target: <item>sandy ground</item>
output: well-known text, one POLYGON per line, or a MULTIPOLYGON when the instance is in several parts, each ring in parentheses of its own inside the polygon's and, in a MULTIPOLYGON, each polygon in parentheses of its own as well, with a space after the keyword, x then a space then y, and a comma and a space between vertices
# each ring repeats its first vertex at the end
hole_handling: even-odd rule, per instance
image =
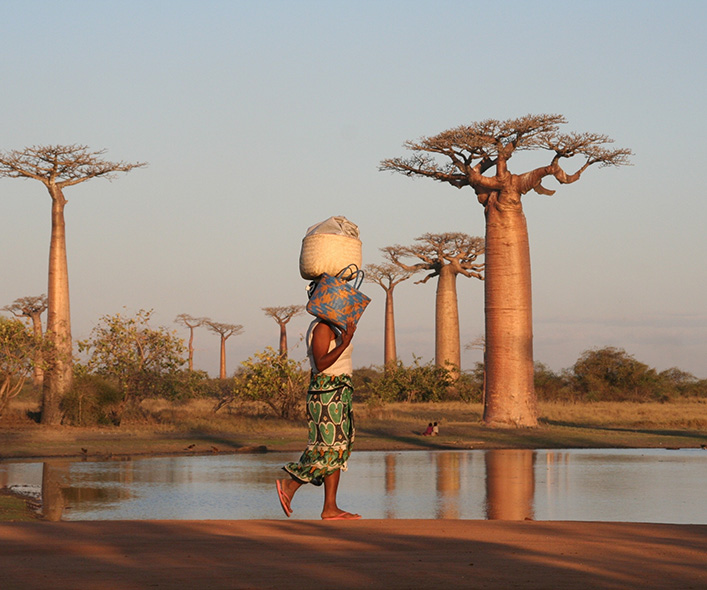
POLYGON ((707 589, 707 526, 619 523, 476 521, 454 520, 362 520, 354 522, 283 520, 248 521, 133 521, 0 523, 0 586, 3 590, 60 589, 82 590, 191 589, 375 588, 388 589, 466 588, 511 589, 707 589))

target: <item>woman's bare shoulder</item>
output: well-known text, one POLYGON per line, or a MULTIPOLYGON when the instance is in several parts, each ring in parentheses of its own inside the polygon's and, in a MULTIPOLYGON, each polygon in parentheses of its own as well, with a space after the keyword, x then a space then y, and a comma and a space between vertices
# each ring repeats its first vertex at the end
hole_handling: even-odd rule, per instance
POLYGON ((318 335, 318 337, 328 337, 330 341, 335 337, 335 333, 331 327, 327 322, 321 321, 315 325, 313 331, 313 335, 318 335))

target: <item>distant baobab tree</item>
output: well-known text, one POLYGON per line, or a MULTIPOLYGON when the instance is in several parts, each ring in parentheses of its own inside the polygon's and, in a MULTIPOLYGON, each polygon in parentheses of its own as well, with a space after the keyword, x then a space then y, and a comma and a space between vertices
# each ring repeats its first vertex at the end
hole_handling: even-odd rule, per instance
POLYGON ((193 371, 193 362, 194 348, 193 344, 194 338, 194 329, 205 324, 205 318, 196 318, 188 314, 183 314, 178 315, 175 319, 175 322, 188 328, 190 332, 188 343, 188 365, 189 371, 193 371))
MULTIPOLYGON (((39 296, 27 296, 16 299, 13 303, 2 308, 17 317, 21 317, 28 318, 32 325, 33 333, 39 342, 43 335, 43 329, 41 315, 47 308, 47 297, 45 293, 39 296)), ((42 358, 35 358, 33 370, 33 383, 35 387, 41 387, 43 380, 42 358)), ((41 356, 42 352, 39 348, 36 353, 41 356)))
POLYGON ((485 337, 481 335, 465 345, 465 350, 480 350, 482 353, 482 363, 481 363, 483 372, 482 375, 483 378, 481 394, 482 392, 482 405, 485 401, 486 381, 486 367, 485 356, 486 352, 485 337))
POLYGON ((234 324, 215 322, 207 318, 204 318, 204 324, 212 331, 220 335, 220 368, 219 379, 226 379, 226 340, 233 335, 240 335, 243 331, 243 326, 234 324))
POLYGON ((49 254, 47 335, 53 345, 54 352, 46 367, 43 389, 43 399, 41 421, 46 424, 59 424, 61 419, 60 401, 72 386, 73 368, 68 271, 64 211, 67 201, 64 195, 64 189, 94 178, 114 178, 117 172, 126 172, 147 165, 143 163, 112 162, 101 159, 106 150, 91 151, 85 145, 50 145, 28 147, 24 149, 0 153, 0 177, 32 179, 42 182, 48 191, 52 201, 50 250, 49 254))
POLYGON ((408 279, 413 275, 413 271, 406 270, 389 261, 380 264, 369 264, 364 267, 365 280, 380 285, 386 294, 384 328, 384 369, 393 366, 397 363, 397 354, 393 295, 394 289, 398 284, 408 279))
POLYGON ((537 402, 533 383, 534 373, 532 334, 531 276, 528 233, 521 198, 531 190, 542 195, 551 195, 555 192, 543 186, 542 181, 549 176, 561 184, 575 183, 588 167, 596 164, 600 167, 628 165, 631 150, 607 148, 613 141, 605 135, 590 133, 560 133, 559 126, 567 122, 563 116, 554 114, 539 114, 501 121, 491 119, 460 126, 432 136, 405 142, 404 147, 414 153, 408 158, 383 159, 380 170, 398 172, 410 177, 426 177, 459 188, 470 186, 484 209, 486 221, 485 292, 486 387, 484 422, 501 426, 530 427, 537 425, 537 402), (516 151, 543 150, 549 152, 549 163, 520 174, 513 174, 507 164, 516 151), (577 171, 570 175, 560 166, 563 159, 578 163, 577 171))
POLYGON ((276 321, 280 328, 279 349, 279 354, 282 359, 287 358, 288 354, 288 348, 286 326, 289 321, 294 317, 304 312, 305 306, 301 305, 289 305, 291 306, 273 307, 268 307, 262 308, 266 315, 272 318, 276 321))
POLYGON ((394 264, 409 272, 429 271, 426 276, 415 284, 425 283, 432 278, 438 278, 436 293, 435 316, 435 363, 441 367, 447 367, 457 373, 461 367, 460 333, 456 281, 459 275, 483 280, 483 264, 476 261, 484 252, 484 239, 457 232, 437 234, 428 233, 416 239, 417 243, 411 246, 394 245, 383 249, 394 264), (408 258, 415 258, 421 261, 410 265, 402 260, 408 258))

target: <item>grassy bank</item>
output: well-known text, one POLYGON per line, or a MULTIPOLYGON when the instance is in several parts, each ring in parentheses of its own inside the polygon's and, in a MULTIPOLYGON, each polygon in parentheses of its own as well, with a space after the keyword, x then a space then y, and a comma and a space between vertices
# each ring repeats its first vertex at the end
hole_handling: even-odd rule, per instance
POLYGON ((5 490, 0 488, 0 522, 21 522, 34 521, 39 518, 39 514, 29 504, 27 499, 13 495, 5 490))
MULTIPOLYGON (((357 433, 356 448, 362 450, 532 448, 598 448, 699 447, 707 444, 707 401, 690 399, 664 404, 656 403, 601 402, 591 403, 540 403, 540 427, 532 429, 507 429, 487 428, 481 421, 482 405, 457 402, 418 404, 400 403, 377 406, 360 404, 356 407, 357 433), (424 437, 419 434, 431 420, 440 423, 440 437, 424 437)), ((23 417, 27 408, 19 406, 0 423, 0 459, 59 456, 97 458, 124 455, 160 454, 195 454, 270 451, 300 451, 307 435, 304 421, 290 422, 262 415, 256 407, 244 407, 231 413, 224 411, 214 414, 210 401, 194 401, 187 404, 170 404, 158 399, 144 404, 145 415, 141 421, 117 427, 43 427, 23 417)))

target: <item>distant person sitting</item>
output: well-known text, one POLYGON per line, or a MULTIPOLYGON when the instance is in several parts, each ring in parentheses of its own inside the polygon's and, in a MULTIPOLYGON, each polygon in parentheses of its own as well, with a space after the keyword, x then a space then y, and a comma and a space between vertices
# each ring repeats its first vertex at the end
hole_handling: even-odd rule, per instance
POLYGON ((429 423, 426 429, 422 434, 424 436, 429 436, 433 435, 433 430, 434 428, 432 423, 429 423))
POLYGON ((438 436, 439 434, 439 430, 438 423, 436 422, 434 422, 432 429, 432 436, 438 436))

